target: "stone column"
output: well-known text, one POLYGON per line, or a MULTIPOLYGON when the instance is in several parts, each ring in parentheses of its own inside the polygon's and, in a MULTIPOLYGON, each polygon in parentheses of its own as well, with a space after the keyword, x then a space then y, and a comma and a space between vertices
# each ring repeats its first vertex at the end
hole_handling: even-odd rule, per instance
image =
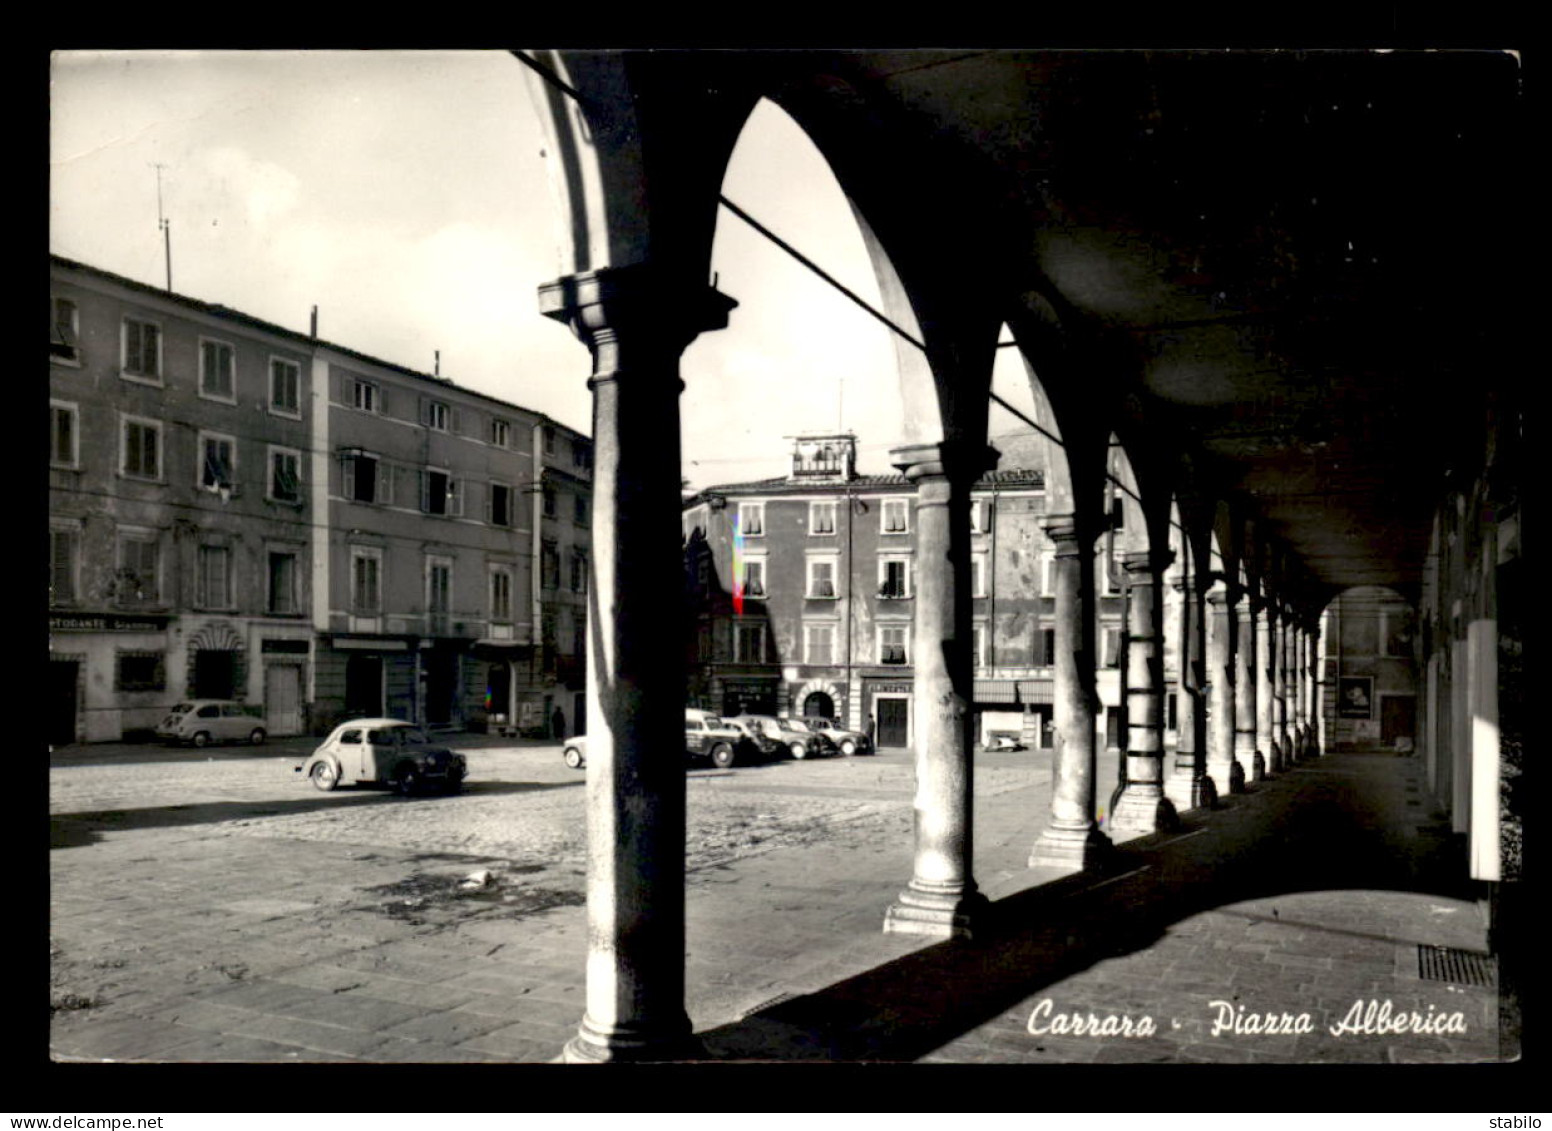
POLYGON ((1082 592, 1084 550, 1072 515, 1046 515, 1042 525, 1056 546, 1053 570, 1055 649, 1053 665, 1053 719, 1056 731, 1050 822, 1035 841, 1028 864, 1079 872, 1102 861, 1111 844, 1096 826, 1097 767, 1095 666, 1092 645, 1094 595, 1090 573, 1090 592, 1082 592))
POLYGON ((1216 798, 1212 783, 1206 774, 1206 714, 1201 685, 1203 664, 1205 621, 1202 615, 1201 598, 1193 572, 1184 572, 1177 583, 1182 605, 1181 612, 1182 632, 1178 658, 1179 674, 1177 697, 1177 744, 1172 766, 1165 783, 1165 793, 1178 811, 1212 806, 1216 798))
POLYGON ((592 352, 594 408, 587 721, 586 819, 588 834, 586 1009, 578 1033, 564 1049, 567 1062, 678 1059, 694 1048, 684 999, 685 927, 684 881, 686 792, 683 765, 683 709, 686 686, 682 650, 663 647, 662 626, 678 623, 683 585, 680 543, 679 356, 699 331, 724 327, 735 302, 703 284, 670 277, 646 264, 567 276, 540 289, 541 312, 570 324, 592 352))
POLYGON ((1220 583, 1207 593, 1208 615, 1207 619, 1206 666, 1209 694, 1206 774, 1216 793, 1220 795, 1244 791, 1244 772, 1235 758, 1236 720, 1235 710, 1236 688, 1236 665, 1232 654, 1230 608, 1226 591, 1220 583))
POLYGON ((1297 673, 1297 685, 1296 708, 1297 725, 1294 746, 1295 757, 1302 761, 1307 755, 1309 695, 1308 632, 1301 620, 1296 627, 1293 639, 1294 649, 1294 662, 1297 673))
POLYGON ((1310 682, 1308 717, 1309 734, 1308 739, 1308 750, 1310 758, 1319 757, 1322 752, 1320 740, 1320 710, 1323 693, 1322 687, 1320 658, 1319 654, 1320 634, 1319 621, 1313 621, 1308 636, 1310 682))
POLYGON ((1234 653, 1235 674, 1234 751, 1235 766, 1242 788, 1247 780, 1259 780, 1265 777, 1265 761, 1257 741, 1257 631, 1253 602, 1248 592, 1241 592, 1235 607, 1236 646, 1234 653))
POLYGON ((1256 745, 1259 761, 1256 780, 1272 776, 1277 769, 1273 721, 1275 710, 1273 692, 1273 609, 1269 600, 1263 598, 1253 604, 1256 627, 1256 745))
POLYGON ((1293 639, 1299 629, 1293 620, 1293 613, 1285 607, 1280 613, 1280 630, 1276 632, 1279 649, 1279 666, 1276 673, 1279 680, 1280 694, 1277 698, 1277 736, 1282 744, 1282 769, 1287 770, 1294 764, 1293 731, 1297 718, 1296 694, 1299 683, 1299 673, 1294 665, 1293 639))
POLYGON ((1128 635, 1125 660, 1127 716, 1126 782, 1109 823, 1112 831, 1140 834, 1177 827, 1178 815, 1163 789, 1162 719, 1163 673, 1160 622, 1161 574, 1173 556, 1169 551, 1128 553, 1122 562, 1128 577, 1128 635))
POLYGON ((987 905, 972 876, 973 820, 973 624, 970 585, 970 488, 982 472, 996 464, 996 450, 961 441, 896 449, 891 460, 916 486, 916 589, 911 659, 913 663, 913 739, 916 775, 914 868, 911 882, 885 914, 884 931, 941 937, 968 936, 987 905))

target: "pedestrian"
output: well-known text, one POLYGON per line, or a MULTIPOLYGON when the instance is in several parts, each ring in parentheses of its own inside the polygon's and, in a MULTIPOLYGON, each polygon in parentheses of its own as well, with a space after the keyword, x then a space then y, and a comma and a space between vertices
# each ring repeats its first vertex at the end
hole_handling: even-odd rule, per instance
POLYGON ((876 717, 871 712, 868 717, 867 732, 870 746, 874 744, 876 737, 876 717))

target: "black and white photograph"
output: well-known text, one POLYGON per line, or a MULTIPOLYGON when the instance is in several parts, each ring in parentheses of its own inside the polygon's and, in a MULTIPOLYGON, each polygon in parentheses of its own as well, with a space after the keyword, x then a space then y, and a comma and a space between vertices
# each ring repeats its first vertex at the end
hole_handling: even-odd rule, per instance
POLYGON ((1508 1065, 1521 1059, 1524 379, 1522 58, 1501 48, 60 50, 49 56, 49 654, 40 710, 47 745, 49 1056, 54 1065, 404 1065, 739 1064, 1346 1066, 1508 1065))

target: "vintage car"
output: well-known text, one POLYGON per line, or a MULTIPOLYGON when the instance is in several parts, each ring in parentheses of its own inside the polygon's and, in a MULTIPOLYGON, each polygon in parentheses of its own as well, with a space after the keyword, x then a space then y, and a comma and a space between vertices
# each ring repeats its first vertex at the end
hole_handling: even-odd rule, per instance
POLYGON ((859 753, 873 753, 872 745, 865 733, 847 729, 831 719, 805 716, 803 720, 810 728, 825 738, 836 751, 845 756, 852 756, 859 753))
POLYGON ((262 744, 266 737, 262 707, 226 700, 194 700, 175 705, 155 729, 155 735, 164 742, 175 743, 189 742, 196 747, 204 747, 212 742, 247 741, 255 745, 262 744))
POLYGON ((788 717, 780 719, 771 716, 744 714, 736 717, 735 721, 745 724, 750 730, 774 741, 787 750, 792 758, 800 760, 809 756, 823 753, 826 749, 825 740, 798 721, 788 717))
MULTIPOLYGON (((719 768, 726 768, 735 764, 741 751, 746 755, 760 751, 764 748, 751 740, 745 731, 708 711, 688 707, 685 711, 685 748, 688 759, 706 759, 719 768)), ((586 765, 586 740, 580 736, 565 741, 563 748, 563 759, 570 768, 581 769, 586 765)))
POLYGON ((744 748, 753 757, 769 758, 786 752, 785 747, 775 739, 768 737, 762 732, 741 719, 724 717, 722 721, 725 725, 739 732, 743 740, 744 748))
POLYGON ((432 742, 420 727, 402 720, 379 718, 354 719, 340 724, 316 750, 295 769, 322 791, 331 791, 341 782, 389 785, 407 796, 433 785, 455 792, 468 775, 466 758, 432 742))

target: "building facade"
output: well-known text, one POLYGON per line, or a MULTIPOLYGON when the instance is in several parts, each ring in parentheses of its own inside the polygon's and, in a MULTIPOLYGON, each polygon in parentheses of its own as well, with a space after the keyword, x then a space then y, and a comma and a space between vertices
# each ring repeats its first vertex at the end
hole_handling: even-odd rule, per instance
MULTIPOLYGON (((913 608, 918 570, 914 486, 903 474, 858 475, 855 438, 851 433, 797 436, 787 477, 706 488, 685 500, 682 515, 690 625, 687 652, 690 703, 727 715, 747 713, 829 716, 854 729, 871 730, 880 749, 909 748, 914 731, 911 707, 915 650, 913 608)), ((1032 748, 1052 745, 1052 669, 1055 647, 1052 578, 1054 545, 1040 524, 1046 507, 1042 468, 994 470, 975 483, 971 498, 974 701, 979 742, 1007 734, 1032 748)), ((1120 741, 1121 587, 1101 545, 1095 573, 1113 579, 1098 602, 1097 638, 1103 650, 1097 688, 1105 710, 1100 737, 1113 747, 1120 741)))
MULTIPOLYGON (((229 698, 263 706, 267 731, 276 736, 323 731, 345 716, 381 714, 452 728, 571 726, 578 665, 545 660, 536 631, 564 605, 571 649, 585 638, 574 626, 585 607, 543 582, 539 512, 554 449, 563 448, 569 505, 586 514, 588 440, 535 412, 239 313, 56 258, 51 273, 50 630, 51 742, 108 741, 150 730, 170 705, 185 698, 229 698)), ((567 528, 564 547, 586 566, 586 537, 567 528)))

